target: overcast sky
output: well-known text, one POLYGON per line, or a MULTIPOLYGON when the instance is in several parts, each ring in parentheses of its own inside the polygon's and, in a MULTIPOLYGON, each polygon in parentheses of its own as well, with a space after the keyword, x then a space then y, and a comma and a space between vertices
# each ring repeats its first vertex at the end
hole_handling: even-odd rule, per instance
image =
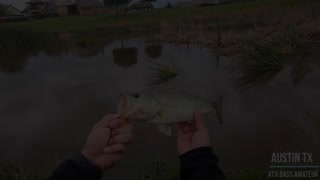
MULTIPOLYGON (((18 8, 20 10, 22 10, 25 6, 25 2, 29 0, 0 0, 0 4, 11 4, 18 8)), ((156 0, 159 1, 155 3, 155 7, 162 7, 167 3, 170 1, 172 3, 174 3, 180 1, 190 1, 188 0, 156 0)))

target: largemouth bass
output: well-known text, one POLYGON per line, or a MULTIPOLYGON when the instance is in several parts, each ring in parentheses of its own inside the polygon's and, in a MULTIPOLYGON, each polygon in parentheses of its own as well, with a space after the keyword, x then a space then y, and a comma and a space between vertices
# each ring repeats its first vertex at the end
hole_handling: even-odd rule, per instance
POLYGON ((221 107, 222 105, 222 98, 220 98, 215 102, 210 102, 191 95, 184 94, 168 93, 131 93, 133 94, 120 95, 118 102, 118 113, 121 118, 126 118, 130 120, 134 120, 147 123, 152 124, 158 125, 159 130, 167 135, 171 135, 171 124, 173 123, 187 121, 192 121, 194 111, 198 108, 202 109, 203 113, 207 113, 209 112, 216 113, 217 119, 222 123, 221 107))

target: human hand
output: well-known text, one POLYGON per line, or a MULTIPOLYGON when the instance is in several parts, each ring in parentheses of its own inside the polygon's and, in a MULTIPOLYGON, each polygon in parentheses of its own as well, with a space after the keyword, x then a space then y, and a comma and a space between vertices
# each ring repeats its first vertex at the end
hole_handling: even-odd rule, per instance
POLYGON ((178 124, 177 135, 177 143, 178 153, 181 155, 187 152, 197 148, 210 146, 210 140, 208 130, 205 125, 201 116, 202 112, 199 108, 194 113, 193 121, 191 122, 182 122, 178 124))
POLYGON ((127 145, 131 142, 133 136, 132 135, 133 126, 126 121, 128 120, 122 119, 118 119, 119 116, 115 114, 108 114, 100 121, 93 127, 87 139, 84 147, 82 153, 91 163, 100 168, 103 172, 112 167, 116 165, 124 155, 124 153, 127 149, 127 145))

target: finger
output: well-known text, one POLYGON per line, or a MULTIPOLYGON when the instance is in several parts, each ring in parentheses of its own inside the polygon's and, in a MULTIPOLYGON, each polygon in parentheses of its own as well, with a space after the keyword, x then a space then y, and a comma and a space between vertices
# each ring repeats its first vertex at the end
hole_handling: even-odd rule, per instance
POLYGON ((109 146, 105 148, 104 147, 103 153, 107 155, 109 154, 118 153, 124 153, 127 149, 127 147, 125 145, 121 144, 115 144, 110 146, 109 146))
POLYGON ((133 130, 133 125, 129 124, 128 124, 123 127, 115 129, 112 129, 111 134, 111 136, 115 136, 118 135, 131 133, 133 130))
POLYGON ((203 121, 202 116, 202 111, 201 109, 197 109, 194 113, 194 121, 196 126, 198 130, 206 130, 206 127, 203 121))
POLYGON ((177 136, 184 134, 183 133, 183 122, 178 123, 176 124, 177 132, 177 136))
POLYGON ((192 132, 197 130, 197 128, 195 122, 191 122, 189 123, 190 125, 190 131, 192 132))
POLYGON ((102 118, 103 119, 99 121, 96 125, 100 127, 107 127, 109 125, 110 121, 111 121, 118 118, 120 116, 117 114, 108 114, 102 118))
POLYGON ((112 157, 111 155, 110 159, 112 166, 116 165, 121 159, 123 156, 123 154, 115 153, 116 154, 112 154, 112 157))
POLYGON ((132 140, 133 136, 130 132, 129 134, 118 135, 113 137, 109 140, 109 143, 110 145, 115 144, 129 144, 132 140))
POLYGON ((191 128, 189 123, 188 122, 184 122, 183 127, 183 133, 187 133, 191 131, 191 128))
POLYGON ((191 123, 187 122, 180 122, 178 125, 178 129, 177 134, 180 135, 193 131, 192 129, 195 129, 191 127, 192 125, 191 123))
POLYGON ((128 124, 128 120, 126 119, 115 119, 111 121, 109 125, 110 128, 117 129, 115 128, 120 128, 128 124))

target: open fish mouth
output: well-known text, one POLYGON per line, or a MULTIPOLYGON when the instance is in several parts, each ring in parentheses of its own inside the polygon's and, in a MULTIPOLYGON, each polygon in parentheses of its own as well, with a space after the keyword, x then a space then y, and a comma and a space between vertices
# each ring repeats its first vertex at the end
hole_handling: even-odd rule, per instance
POLYGON ((144 110, 143 106, 136 98, 129 95, 120 95, 118 99, 117 111, 120 116, 120 118, 123 118, 131 120, 142 119, 151 118, 147 116, 150 115, 144 110))

